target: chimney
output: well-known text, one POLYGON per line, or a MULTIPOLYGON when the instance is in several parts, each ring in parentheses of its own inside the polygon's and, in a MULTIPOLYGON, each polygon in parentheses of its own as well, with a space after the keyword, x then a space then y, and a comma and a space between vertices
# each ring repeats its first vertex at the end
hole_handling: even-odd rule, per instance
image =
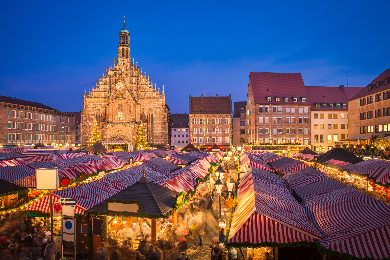
POLYGON ((340 90, 343 91, 344 91, 344 85, 340 85, 340 90))
POLYGON ((218 94, 216 94, 216 98, 218 98, 218 94))
POLYGON ((178 116, 178 113, 176 113, 176 116, 178 116))
POLYGON ((203 98, 203 94, 201 94, 201 98, 203 98))

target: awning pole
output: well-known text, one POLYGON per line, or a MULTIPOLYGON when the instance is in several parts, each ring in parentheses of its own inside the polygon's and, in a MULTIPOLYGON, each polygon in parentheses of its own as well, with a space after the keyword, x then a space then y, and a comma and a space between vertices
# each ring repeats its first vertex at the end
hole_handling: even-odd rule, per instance
POLYGON ((151 229, 152 235, 151 233, 152 241, 153 242, 157 241, 157 219, 152 219, 151 221, 152 225, 151 224, 151 229))

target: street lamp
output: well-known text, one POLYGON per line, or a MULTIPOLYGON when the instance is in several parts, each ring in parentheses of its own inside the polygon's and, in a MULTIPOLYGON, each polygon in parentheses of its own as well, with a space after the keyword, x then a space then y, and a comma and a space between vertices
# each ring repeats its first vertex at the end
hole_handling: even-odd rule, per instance
POLYGON ((219 222, 219 226, 222 230, 223 229, 226 227, 226 222, 222 219, 220 219, 219 222))

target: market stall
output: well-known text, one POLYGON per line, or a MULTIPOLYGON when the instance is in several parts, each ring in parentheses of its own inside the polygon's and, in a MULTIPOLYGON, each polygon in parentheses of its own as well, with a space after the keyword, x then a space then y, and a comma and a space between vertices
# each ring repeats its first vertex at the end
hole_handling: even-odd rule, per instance
POLYGON ((180 194, 169 189, 148 181, 144 175, 139 181, 108 198, 86 211, 85 214, 92 217, 99 217, 104 216, 104 232, 103 236, 109 247, 120 247, 126 256, 130 259, 135 256, 135 251, 138 247, 142 239, 150 236, 152 241, 156 241, 163 234, 174 224, 169 222, 168 218, 174 214, 175 210, 179 209, 184 204, 184 193, 180 194))

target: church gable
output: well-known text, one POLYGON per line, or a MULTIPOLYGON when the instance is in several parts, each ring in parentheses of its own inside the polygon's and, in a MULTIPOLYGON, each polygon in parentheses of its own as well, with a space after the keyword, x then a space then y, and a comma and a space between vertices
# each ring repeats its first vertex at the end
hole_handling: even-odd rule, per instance
POLYGON ((162 93, 160 93, 160 88, 157 88, 142 69, 138 67, 137 63, 131 61, 130 54, 130 35, 124 26, 119 34, 118 57, 110 67, 106 68, 106 72, 96 82, 89 90, 85 89, 84 98, 84 109, 82 113, 82 143, 86 145, 93 123, 91 120, 97 119, 100 128, 102 133, 102 139, 122 138, 131 144, 136 134, 136 127, 141 121, 141 114, 144 114, 144 122, 147 133, 148 141, 157 144, 164 145, 168 143, 168 132, 167 111, 165 103, 164 85, 162 88, 162 93))

